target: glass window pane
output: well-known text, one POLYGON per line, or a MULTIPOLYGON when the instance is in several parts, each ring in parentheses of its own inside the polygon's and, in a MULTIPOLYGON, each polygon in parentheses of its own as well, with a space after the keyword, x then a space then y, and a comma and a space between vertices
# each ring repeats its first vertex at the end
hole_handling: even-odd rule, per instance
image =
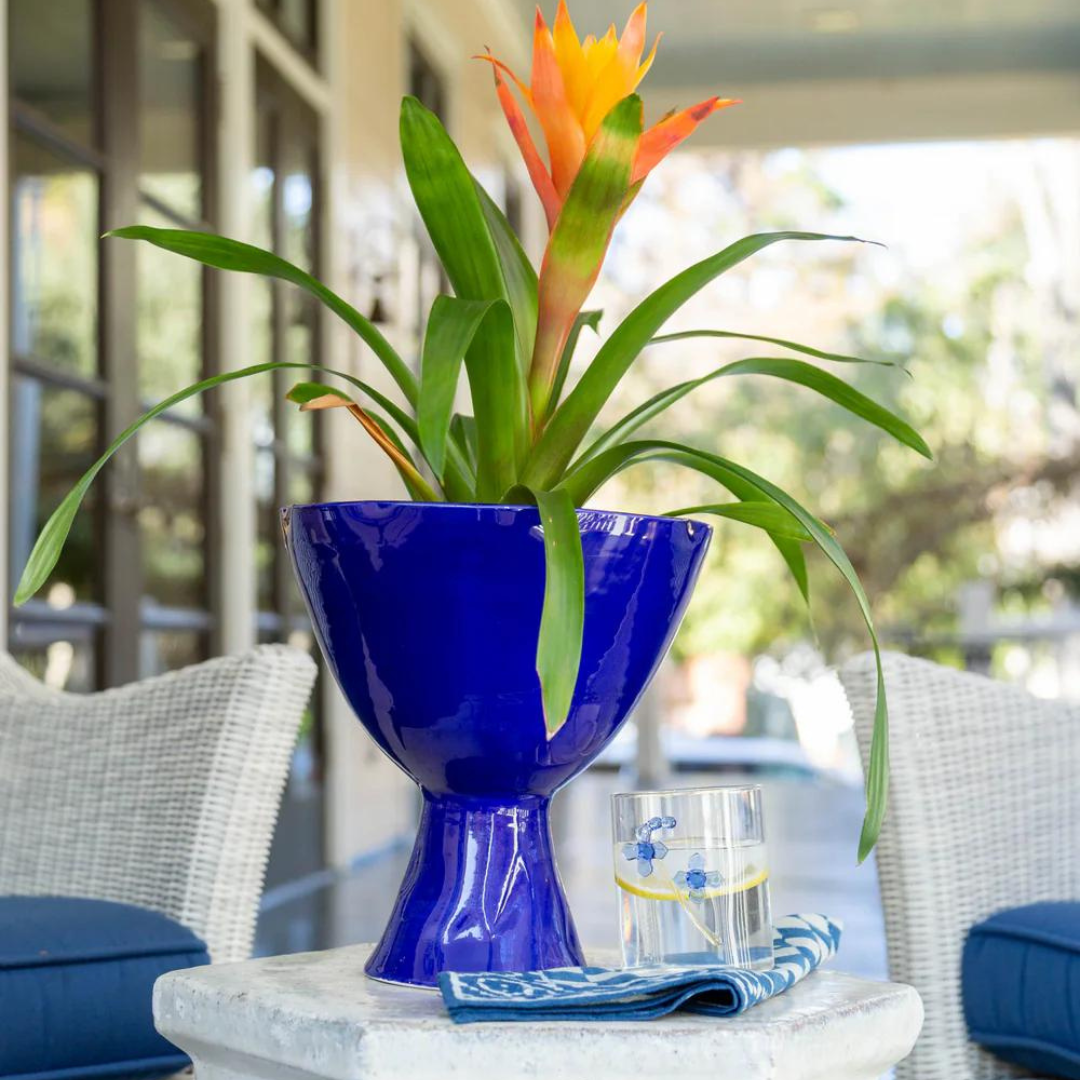
MULTIPOLYGON (((252 242, 257 246, 272 250, 275 246, 275 209, 276 187, 273 152, 276 113, 262 110, 257 118, 256 143, 256 165, 250 179, 252 242)), ((250 282, 252 363, 274 361, 274 306, 278 288, 271 280, 256 278, 250 282)), ((254 438, 257 446, 271 446, 274 438, 274 397, 281 378, 271 376, 252 380, 249 384, 254 438)))
MULTIPOLYGON (((98 410, 94 400, 76 391, 59 388, 29 377, 15 376, 11 386, 11 403, 10 586, 12 593, 41 528, 69 490, 98 455, 98 410)), ((58 607, 66 607, 75 601, 90 601, 99 598, 99 567, 95 542, 101 486, 92 486, 75 520, 57 565, 38 597, 58 607)))
POLYGON ((73 692, 88 692, 97 689, 96 673, 99 644, 99 634, 96 627, 16 621, 11 628, 10 653, 17 662, 44 684, 55 689, 73 692))
POLYGON ((145 2, 140 9, 139 30, 139 67, 140 113, 139 119, 140 181, 143 190, 153 195, 179 214, 195 219, 202 218, 201 137, 203 109, 202 94, 203 55, 199 44, 177 26, 158 4, 145 2))
POLYGON ((207 601, 205 582, 204 458, 202 441, 198 433, 175 424, 159 421, 149 425, 140 432, 138 447, 141 476, 141 507, 139 514, 145 595, 160 605, 203 609, 207 601))
POLYGON ((208 654, 206 636, 199 631, 179 630, 146 630, 141 634, 140 649, 140 677, 146 678, 201 662, 208 654))
POLYGON ((93 48, 94 38, 91 0, 9 0, 9 44, 11 90, 14 97, 44 115, 75 141, 88 145, 96 144, 93 113, 93 48))
POLYGON ((443 78, 416 41, 409 41, 409 92, 415 96, 429 109, 445 121, 446 94, 443 78))
MULTIPOLYGON (((273 339, 273 320, 274 298, 277 291, 273 282, 259 278, 253 278, 250 284, 251 322, 251 363, 264 363, 274 360, 273 339)), ((274 409, 275 395, 282 386, 284 379, 274 374, 267 374, 247 380, 250 396, 253 436, 256 447, 271 447, 275 436, 274 409)), ((297 380, 303 377, 303 372, 296 372, 297 380)))
POLYGON ((316 44, 315 35, 315 0, 280 0, 280 19, 282 28, 287 36, 302 49, 313 50, 316 44))
MULTIPOLYGON (((200 379, 204 375, 202 329, 203 299, 202 292, 203 270, 200 264, 146 243, 136 244, 137 274, 137 314, 136 341, 138 356, 138 382, 140 395, 147 404, 155 403, 182 388, 200 379)), ((203 397, 195 396, 175 407, 175 412, 184 415, 199 415, 204 409, 203 397)), ((146 208, 140 216, 141 224, 171 228, 171 222, 146 208)))
POLYGON ((281 617, 268 613, 262 613, 259 618, 257 624, 256 640, 258 644, 271 644, 281 642, 284 632, 284 623, 281 617))
MULTIPOLYGON (((316 338, 315 329, 318 310, 314 299, 292 289, 286 296, 288 322, 285 330, 284 359, 291 362, 306 363, 317 362, 315 343, 316 338)), ((315 448, 315 426, 319 421, 318 413, 302 412, 296 407, 291 405, 285 410, 286 442, 289 451, 295 455, 311 455, 315 448)), ((297 368, 296 374, 297 378, 319 381, 316 372, 305 373, 297 368)), ((323 423, 328 418, 322 417, 323 423)))
POLYGON ((252 244, 266 248, 272 248, 274 243, 274 204, 276 189, 276 178, 274 164, 274 139, 277 114, 275 110, 263 106, 256 119, 256 163, 250 179, 252 244))
POLYGON ((13 136, 12 339, 13 352, 68 371, 91 377, 97 373, 97 310, 99 233, 97 176, 89 170, 59 158, 20 133, 13 136))
MULTIPOLYGON (((307 504, 317 501, 317 485, 316 478, 313 474, 294 465, 289 474, 288 502, 292 505, 307 504)), ((290 572, 288 586, 285 590, 286 607, 289 612, 303 614, 305 610, 303 599, 299 588, 290 572)), ((288 557, 283 548, 282 557, 288 557)))
POLYGON ((316 487, 316 478, 312 473, 295 465, 290 472, 288 498, 290 505, 303 505, 317 502, 316 487))
POLYGON ((314 213, 314 183, 311 154, 306 146, 299 146, 286 151, 286 166, 282 182, 282 192, 283 254, 286 259, 310 272, 314 272, 316 243, 314 213))
POLYGON ((256 566, 258 610, 271 611, 275 609, 275 561, 280 556, 281 536, 275 492, 276 460, 272 450, 259 450, 255 459, 255 491, 257 503, 257 521, 256 566))
POLYGON ((297 48, 309 54, 314 53, 316 46, 316 0, 257 0, 258 6, 268 13, 284 34, 297 48))

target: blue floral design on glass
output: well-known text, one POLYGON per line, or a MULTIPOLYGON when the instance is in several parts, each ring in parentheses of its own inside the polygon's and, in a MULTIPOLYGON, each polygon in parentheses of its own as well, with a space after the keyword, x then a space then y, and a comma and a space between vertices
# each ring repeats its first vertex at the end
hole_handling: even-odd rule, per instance
POLYGON ((676 873, 673 880, 677 887, 687 890, 691 900, 698 903, 702 902, 705 898, 705 890, 709 887, 714 887, 720 884, 723 876, 717 871, 705 871, 705 859, 700 853, 696 853, 690 857, 687 870, 676 873))
POLYGON ((653 833, 665 829, 673 829, 676 824, 675 818, 668 816, 650 818, 635 829, 635 841, 623 845, 623 854, 628 861, 636 861, 639 876, 648 878, 653 872, 653 861, 663 859, 668 853, 668 847, 659 840, 653 840, 653 833))

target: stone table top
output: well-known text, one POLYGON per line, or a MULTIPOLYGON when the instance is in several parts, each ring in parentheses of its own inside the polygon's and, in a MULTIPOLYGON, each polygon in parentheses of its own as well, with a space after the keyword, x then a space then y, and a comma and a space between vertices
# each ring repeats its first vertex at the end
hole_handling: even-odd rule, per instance
MULTIPOLYGON (((324 1078, 331 1080, 587 1080, 631 1080, 636 1077, 698 1076, 724 1080, 874 1080, 909 1053, 922 1026, 922 1004, 914 988, 868 980, 826 969, 813 973, 790 990, 733 1018, 718 1019, 679 1013, 651 1022, 564 1022, 452 1024, 436 992, 380 984, 364 976, 363 967, 372 946, 359 946, 175 971, 157 980, 153 1010, 159 1030, 194 1058, 197 1080, 324 1078)), ((594 954, 589 962, 617 967, 614 955, 594 954)))

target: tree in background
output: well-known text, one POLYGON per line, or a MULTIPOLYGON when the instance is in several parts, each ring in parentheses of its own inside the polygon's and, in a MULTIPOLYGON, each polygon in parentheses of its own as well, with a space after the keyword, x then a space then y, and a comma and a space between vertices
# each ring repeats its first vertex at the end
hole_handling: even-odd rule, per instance
MULTIPOLYGON (((822 510, 824 517, 850 539, 851 558, 874 599, 887 641, 945 662, 971 661, 975 652, 960 639, 959 598, 972 580, 992 583, 997 615, 1029 620, 1063 603, 1080 580, 1080 407, 1080 144, 1066 141, 684 155, 644 194, 629 216, 594 300, 613 321, 624 316, 644 279, 688 265, 720 237, 809 221, 824 232, 853 232, 887 242, 889 250, 836 248, 825 258, 763 258, 709 290, 666 330, 767 328, 769 335, 816 342, 827 349, 867 356, 882 344, 909 365, 910 380, 887 368, 862 367, 853 380, 862 391, 903 414, 926 436, 939 461, 932 468, 836 409, 815 408, 804 391, 765 377, 711 382, 655 422, 653 432, 734 455, 822 510), (921 183, 933 189, 924 197, 906 190, 921 183)), ((716 530, 712 572, 704 575, 676 647, 678 657, 724 651, 786 655, 812 631, 774 549, 734 524, 716 530)), ((728 358, 777 354, 773 347, 686 340, 652 348, 625 381, 613 417, 670 381, 673 366, 681 379, 703 374, 728 358)), ((823 656, 835 660, 862 646, 860 629, 841 597, 843 586, 820 560, 811 562, 816 634, 823 656)), ((606 494, 611 505, 648 507, 657 491, 685 506, 707 501, 701 480, 676 470, 630 470, 606 494)), ((1007 662, 1009 644, 990 649, 996 674, 1024 675, 1007 662)))

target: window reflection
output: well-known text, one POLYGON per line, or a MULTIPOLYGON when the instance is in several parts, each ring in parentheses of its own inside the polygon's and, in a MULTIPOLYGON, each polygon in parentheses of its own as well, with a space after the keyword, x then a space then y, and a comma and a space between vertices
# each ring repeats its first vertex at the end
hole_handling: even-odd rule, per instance
MULTIPOLYGON (((205 352, 204 272, 196 265, 141 244, 131 251, 137 273, 133 291, 123 259, 102 261, 102 191, 139 191, 140 222, 163 227, 199 227, 205 218, 203 173, 213 165, 206 111, 207 57, 214 55, 216 13, 201 0, 9 0, 11 120, 10 146, 10 416, 0 436, 11 448, 10 502, 3 527, 11 532, 8 588, 13 588, 39 530, 58 503, 103 448, 106 409, 121 423, 138 410, 129 395, 157 401, 216 364, 205 352), (107 70, 95 70, 101 46, 115 55, 107 70), (132 105, 103 112, 103 103, 120 94, 132 105), (102 153, 106 133, 109 147, 130 147, 132 152, 102 153), (104 325, 108 362, 103 364, 99 339, 104 325)), ((143 656, 145 673, 205 656, 211 619, 206 609, 205 443, 212 429, 197 398, 144 431, 123 476, 123 490, 141 497, 137 517, 146 596, 141 599, 139 572, 102 579, 101 570, 134 523, 120 504, 107 516, 109 482, 92 486, 53 575, 32 603, 12 613, 9 644, 21 661, 52 685, 78 690, 133 677, 143 656), (102 635, 102 627, 136 608, 145 599, 143 637, 136 631, 102 635)))
POLYGON ((267 13, 293 45, 310 57, 314 57, 317 45, 317 0, 257 0, 258 6, 267 13))
POLYGON ((258 605, 260 610, 272 610, 276 607, 275 590, 275 574, 281 535, 277 522, 276 489, 276 457, 272 450, 259 450, 255 459, 255 482, 257 505, 257 529, 256 566, 258 605))
MULTIPOLYGON (((261 112, 256 124, 256 157, 258 164, 250 176, 252 244, 267 249, 274 249, 275 225, 276 175, 273 165, 274 147, 273 116, 261 112)), ((274 344, 274 315, 275 295, 284 290, 265 278, 255 278, 249 284, 251 327, 251 357, 254 364, 276 360, 274 344)), ((274 441, 274 409, 275 389, 283 381, 276 373, 252 380, 249 384, 255 445, 268 448, 274 441)))
MULTIPOLYGON (((11 384, 11 445, 10 586, 13 590, 39 532, 65 495, 98 455, 98 415, 95 401, 80 392, 57 387, 28 377, 16 376, 11 384)), ((92 487, 74 521, 70 537, 46 586, 38 596, 59 606, 67 606, 74 600, 90 601, 98 598, 98 564, 95 540, 100 487, 92 487)))
MULTIPOLYGON (((317 479, 312 473, 296 469, 290 474, 287 502, 291 505, 309 504, 317 501, 317 479)), ((284 601, 287 611, 291 614, 303 614, 305 610, 302 595, 293 575, 290 573, 284 601)))
POLYGON ((97 374, 98 204, 98 179, 93 173, 79 165, 60 159, 24 135, 16 134, 12 140, 14 174, 12 189, 13 205, 11 327, 13 353, 84 377, 97 374))
POLYGON ((142 505, 138 516, 142 547, 144 593, 158 604, 188 608, 203 608, 207 600, 205 586, 205 509, 202 441, 198 433, 173 423, 157 421, 145 427, 139 435, 138 448, 141 473, 142 505))
MULTIPOLYGON (((311 363, 319 361, 316 355, 316 331, 318 308, 314 299, 291 289, 286 302, 285 360, 300 363, 311 363)), ((311 412, 301 412, 297 407, 289 405, 285 412, 286 437, 287 447, 291 454, 308 457, 314 452, 316 423, 328 421, 328 417, 311 412)), ((319 381, 318 373, 296 369, 295 378, 300 379, 319 381)), ((295 374, 289 370, 286 375, 295 374)))
POLYGON ((46 117, 70 138, 87 146, 97 143, 93 112, 93 36, 92 0, 9 0, 8 11, 10 40, 16 46, 9 50, 11 88, 13 96, 46 117))
MULTIPOLYGON (((251 359, 253 363, 265 363, 275 360, 273 336, 274 295, 278 291, 283 291, 272 282, 262 279, 252 279, 250 292, 251 326, 251 359)), ((275 373, 269 373, 247 380, 252 416, 253 441, 257 447, 271 447, 275 438, 274 421, 275 395, 283 380, 275 373)))
POLYGON ((181 30, 158 4, 145 1, 140 10, 139 29, 139 79, 140 101, 139 135, 140 187, 173 210, 191 219, 202 218, 202 186, 200 154, 202 54, 199 44, 181 30))
MULTIPOLYGON (((310 271, 315 270, 316 252, 316 226, 314 213, 315 175, 313 148, 302 142, 293 142, 282 149, 285 161, 281 197, 283 234, 281 238, 286 258, 310 271)), ((313 298, 296 290, 288 290, 285 296, 285 334, 283 360, 300 363, 310 363, 315 361, 318 308, 313 298)), ((285 414, 285 437, 289 453, 306 457, 313 453, 315 416, 289 408, 285 414)), ((316 379, 314 372, 309 375, 298 371, 298 377, 316 379)))
POLYGON ((142 632, 140 644, 140 670, 145 678, 199 663, 206 655, 205 635, 197 631, 177 630, 153 630, 142 632))
POLYGON ((88 692, 97 688, 96 675, 99 632, 95 626, 18 622, 13 629, 10 652, 14 659, 37 679, 53 689, 75 692, 88 692))
MULTIPOLYGON (((203 375, 202 314, 202 293, 203 271, 199 264, 146 243, 136 245, 138 281, 136 338, 138 357, 138 382, 140 395, 146 404, 154 404, 181 388, 199 380, 203 375)), ((174 407, 176 414, 199 415, 204 409, 203 397, 195 396, 174 407)), ((172 223, 160 215, 146 210, 141 216, 141 223, 157 227, 170 227, 172 223)))
POLYGON ((290 261, 310 272, 313 268, 315 251, 314 224, 312 216, 313 202, 313 181, 311 171, 292 171, 285 175, 282 187, 282 202, 284 233, 284 255, 290 261))

